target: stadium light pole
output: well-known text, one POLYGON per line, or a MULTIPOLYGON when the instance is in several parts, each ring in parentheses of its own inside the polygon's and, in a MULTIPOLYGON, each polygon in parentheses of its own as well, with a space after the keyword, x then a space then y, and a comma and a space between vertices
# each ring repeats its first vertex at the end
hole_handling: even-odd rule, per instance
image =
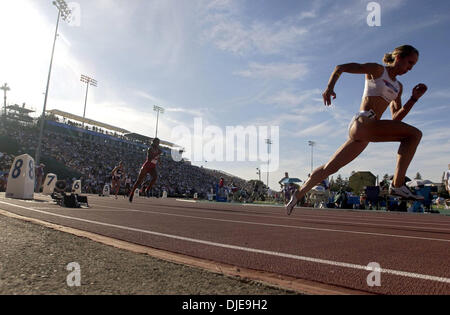
POLYGON ((316 142, 312 141, 308 141, 308 145, 311 146, 311 175, 313 171, 313 148, 316 144, 316 142))
POLYGON ((162 114, 164 114, 164 108, 160 107, 161 106, 154 105, 154 111, 158 112, 157 113, 157 118, 156 129, 155 138, 157 138, 158 134, 158 130, 159 116, 160 112, 162 114))
POLYGON ((259 181, 261 181, 261 170, 258 168, 255 169, 257 170, 256 175, 257 173, 259 177, 259 181))
POLYGON ((90 77, 85 75, 81 75, 80 81, 84 83, 86 83, 86 92, 84 108, 83 119, 82 125, 82 129, 84 129, 84 124, 86 109, 89 86, 91 86, 97 87, 98 83, 96 80, 90 77))
POLYGON ((4 91, 4 117, 6 118, 7 113, 6 110, 6 104, 7 96, 7 92, 10 91, 10 87, 9 87, 6 82, 1 88, 0 86, 0 89, 4 91))
POLYGON ((40 130, 38 142, 38 145, 35 156, 35 163, 37 166, 40 162, 40 158, 42 143, 43 133, 45 122, 45 115, 48 96, 52 67, 55 48, 58 35, 59 22, 61 18, 65 21, 69 19, 72 12, 69 8, 64 0, 57 0, 53 1, 53 5, 55 5, 58 10, 58 14, 55 33, 50 63, 48 76, 46 89, 44 101, 43 110, 40 125, 40 130))
POLYGON ((267 178, 267 186, 269 189, 269 174, 270 158, 270 147, 272 143, 273 145, 273 143, 270 139, 266 139, 266 144, 268 145, 267 149, 268 157, 268 161, 267 178))

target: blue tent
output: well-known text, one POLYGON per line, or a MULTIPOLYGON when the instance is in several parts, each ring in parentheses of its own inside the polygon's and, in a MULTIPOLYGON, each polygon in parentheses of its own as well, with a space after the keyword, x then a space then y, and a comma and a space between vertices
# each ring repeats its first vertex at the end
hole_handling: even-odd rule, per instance
POLYGON ((303 182, 300 179, 296 178, 288 178, 284 180, 283 179, 282 184, 298 183, 303 182))

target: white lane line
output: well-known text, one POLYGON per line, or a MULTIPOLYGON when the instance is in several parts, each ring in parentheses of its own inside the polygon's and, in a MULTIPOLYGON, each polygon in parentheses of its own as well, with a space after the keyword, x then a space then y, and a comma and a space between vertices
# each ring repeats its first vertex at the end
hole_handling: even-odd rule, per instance
POLYGON ((54 207, 35 207, 32 209, 43 210, 56 210, 56 208, 54 207))
MULTIPOLYGON (((196 239, 146 230, 123 226, 101 222, 84 219, 62 215, 26 207, 21 206, 0 201, 0 203, 47 215, 93 224, 141 233, 178 240, 205 245, 248 252, 251 253, 261 254, 310 262, 346 268, 368 271, 372 271, 371 267, 360 265, 334 261, 296 255, 263 250, 226 244, 196 239)), ((378 272, 417 279, 446 283, 450 283, 450 278, 441 277, 388 269, 381 269, 377 270, 378 272)))
MULTIPOLYGON (((97 207, 101 207, 111 209, 118 209, 124 212, 138 212, 146 214, 156 214, 160 215, 180 217, 197 219, 202 220, 206 220, 223 222, 265 226, 297 229, 304 230, 323 231, 365 235, 376 236, 388 237, 401 238, 423 240, 431 241, 450 242, 450 239, 446 239, 432 238, 412 236, 402 235, 397 235, 380 233, 353 231, 333 229, 317 228, 298 226, 275 224, 233 220, 212 218, 208 217, 201 217, 185 215, 162 212, 147 210, 139 210, 107 206, 99 205, 94 205, 97 207)), ((334 221, 327 221, 330 222, 337 223, 334 221)), ((110 210, 113 212, 118 210, 110 210)))
MULTIPOLYGON (((443 229, 450 229, 450 222, 437 222, 435 223, 415 221, 406 221, 402 218, 378 218, 373 216, 371 217, 365 216, 367 217, 344 215, 345 214, 340 215, 324 213, 325 212, 331 212, 334 210, 322 210, 324 214, 320 213, 315 215, 307 214, 303 212, 298 214, 298 216, 305 217, 311 217, 317 220, 323 220, 323 222, 336 222, 334 221, 326 221, 321 218, 340 219, 347 219, 367 221, 379 221, 383 222, 407 224, 412 224, 444 226, 443 229)), ((354 222, 342 221, 342 223, 348 223, 365 225, 369 225, 380 226, 375 223, 354 222)), ((366 211, 353 211, 357 214, 365 214, 370 215, 375 214, 367 209, 366 211)), ((191 203, 198 203, 199 205, 203 204, 195 201, 188 200, 176 199, 177 201, 191 203)), ((242 214, 232 213, 235 215, 259 215, 252 211, 247 214, 242 214)), ((189 207, 186 208, 188 209, 200 211, 211 211, 206 209, 196 209, 189 207)), ((405 227, 405 225, 384 225, 382 226, 395 227, 405 227)), ((249 204, 242 204, 241 207, 247 207, 251 206, 256 207, 262 207, 249 204)), ((214 210, 225 212, 228 210, 214 207, 214 210)), ((286 219, 292 220, 296 220, 296 217, 283 217, 286 219)), ((285 214, 284 208, 279 208, 283 210, 282 213, 285 214)), ((429 228, 434 229, 441 230, 440 228, 429 228)), ((266 215, 266 217, 276 217, 266 215)), ((426 228, 424 227, 416 227, 419 228, 426 228)), ((153 206, 157 206, 155 203, 153 206)), ((162 206, 168 206, 167 204, 162 206)), ((345 211, 350 211, 348 210, 342 210, 345 211)))
POLYGON ((182 202, 193 203, 197 203, 197 201, 193 200, 186 200, 180 199, 176 199, 176 201, 182 202))
MULTIPOLYGON (((404 225, 398 225, 380 223, 369 223, 353 221, 341 221, 348 218, 354 219, 350 217, 330 216, 317 216, 313 215, 301 214, 298 216, 312 218, 314 219, 300 219, 297 217, 288 218, 286 217, 278 217, 265 215, 247 214, 250 216, 255 216, 273 218, 294 220, 303 222, 309 220, 309 222, 314 222, 337 223, 348 224, 364 226, 373 227, 403 228, 421 229, 427 231, 431 230, 435 230, 443 232, 450 232, 450 226, 445 224, 435 223, 427 223, 407 221, 400 222, 404 225), (406 224, 413 224, 420 225, 424 224, 431 225, 444 225, 444 227, 427 227, 411 225, 405 225, 406 224), (332 220, 325 220, 329 218, 332 220)), ((398 223, 388 220, 384 220, 376 219, 372 221, 384 221, 391 223, 398 223)), ((366 218, 365 221, 371 221, 373 220, 370 218, 366 218)), ((238 214, 232 213, 238 215, 248 215, 246 214, 238 214)), ((357 220, 359 219, 362 220, 362 218, 353 218, 357 220)))
MULTIPOLYGON (((344 213, 340 214, 335 214, 339 210, 325 209, 317 209, 316 215, 307 214, 303 211, 294 217, 278 217, 267 215, 263 216, 273 218, 295 220, 299 221, 298 217, 310 217, 323 222, 335 222, 357 224, 366 225, 381 226, 372 222, 377 221, 393 223, 400 223, 403 225, 380 225, 384 227, 404 228, 406 224, 413 224, 443 226, 443 228, 428 228, 439 230, 446 229, 450 229, 450 221, 446 222, 431 222, 409 221, 405 221, 404 218, 399 218, 393 217, 400 214, 400 213, 385 212, 384 214, 389 214, 393 216, 390 218, 386 217, 382 218, 364 216, 358 216, 361 214, 365 214, 369 215, 376 214, 376 215, 384 213, 372 212, 372 210, 358 210, 360 211, 352 210, 342 210, 345 212, 353 211, 356 215, 355 216, 345 215, 344 213), (328 218, 331 219, 351 219, 353 222, 343 221, 332 221, 322 220, 328 218), (371 221, 372 223, 355 222, 355 220, 371 221)), ((269 207, 276 208, 273 206, 261 206, 249 204, 242 204, 241 207, 250 207, 259 208, 269 207)), ((198 203, 199 205, 208 204, 191 200, 175 199, 176 201, 190 203, 198 203)), ((235 215, 247 215, 262 216, 251 211, 250 214, 229 213, 235 215)), ((197 209, 188 207, 186 208, 195 211, 211 211, 207 209, 197 209)), ((106 197, 90 196, 92 198, 99 200, 105 200, 106 197)), ((34 203, 43 204, 41 202, 17 200, 27 203, 34 203)), ((424 227, 408 226, 412 228, 427 229, 424 227)), ((216 208, 217 211, 228 212, 224 209, 216 208)), ((401 213, 405 215, 409 215, 413 216, 419 214, 401 213)), ((37 209, 41 209, 41 207, 34 207, 37 209)), ((277 208, 283 209, 281 206, 277 208)), ((427 216, 427 214, 423 214, 423 216, 427 216)), ((46 202, 44 203, 50 203, 51 201, 46 202)))
MULTIPOLYGON (((276 216, 267 215, 263 215, 252 213, 247 214, 241 213, 227 212, 223 214, 226 214, 238 216, 248 216, 269 218, 291 220, 314 223, 316 222, 331 223, 336 224, 336 223, 356 225, 362 226, 373 227, 401 228, 407 228, 426 231, 433 230, 439 231, 443 233, 450 232, 450 229, 446 228, 428 227, 400 225, 381 224, 375 223, 369 223, 349 221, 340 221, 340 216, 333 216, 338 220, 326 220, 320 217, 312 215, 301 215, 304 217, 311 217, 315 219, 301 219, 276 216)), ((105 206, 91 203, 91 206, 95 206, 99 207, 120 209, 125 211, 130 209, 124 208, 118 208, 109 206, 105 206)), ((188 211, 203 212, 210 212, 210 211, 203 209, 188 208, 188 211)), ((34 209, 45 210, 52 210, 56 208, 42 207, 34 207, 34 209)), ((434 224, 432 223, 408 222, 406 221, 401 223, 428 224, 434 224)), ((99 211, 101 210, 84 209, 76 211, 81 211, 85 210, 92 211, 99 211)), ((196 202, 194 201, 182 201, 185 202, 196 202)), ((367 221, 372 219, 368 218, 367 221)), ((158 205, 152 205, 153 207, 158 205)), ((436 225, 440 225, 437 222, 436 225)))
MULTIPOLYGON (((448 228, 450 227, 450 221, 444 222, 432 222, 410 221, 403 220, 408 216, 412 216, 416 215, 417 217, 422 216, 428 216, 428 214, 397 213, 387 212, 383 213, 372 211, 374 212, 368 211, 370 210, 362 211, 363 210, 357 211, 353 210, 356 216, 353 216, 342 214, 337 215, 329 212, 333 212, 333 210, 319 209, 315 210, 304 210, 301 212, 297 212, 297 217, 301 216, 302 217, 324 218, 339 219, 347 219, 369 221, 377 221, 394 223, 409 224, 431 225, 444 226, 448 228), (382 215, 380 214, 393 215, 406 215, 402 218, 390 217, 378 218, 374 215, 382 215), (316 211, 316 215, 306 214, 305 211, 316 211), (367 216, 358 216, 362 214, 367 214, 367 216)), ((344 208, 343 212, 353 211, 351 210, 345 210, 344 208)), ((334 210, 334 212, 338 212, 340 210, 334 210)), ((282 212, 285 213, 285 211, 282 212)))
POLYGON ((373 221, 377 221, 394 223, 409 224, 432 225, 436 225, 440 226, 450 227, 450 221, 446 222, 433 222, 411 221, 406 221, 403 219, 407 218, 407 215, 428 216, 428 214, 410 214, 404 213, 406 217, 402 218, 387 218, 389 217, 382 218, 378 218, 374 216, 370 217, 369 216, 363 217, 357 216, 335 215, 324 214, 314 215, 316 216, 300 213, 299 216, 308 216, 317 218, 318 217, 330 218, 347 219, 358 220, 373 221))

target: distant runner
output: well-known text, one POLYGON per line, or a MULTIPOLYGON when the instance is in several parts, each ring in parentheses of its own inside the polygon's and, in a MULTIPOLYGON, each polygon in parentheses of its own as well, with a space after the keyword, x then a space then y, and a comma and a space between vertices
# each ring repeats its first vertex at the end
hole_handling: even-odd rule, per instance
POLYGON ((149 174, 151 175, 152 179, 149 185, 146 189, 146 193, 151 189, 156 182, 158 176, 156 166, 159 160, 162 153, 159 147, 160 140, 157 138, 155 138, 152 143, 152 145, 148 148, 147 153, 147 159, 141 169, 137 180, 134 185, 130 193, 129 197, 129 201, 132 202, 133 200, 135 190, 139 187, 145 179, 146 175, 149 174))
POLYGON ((123 167, 123 163, 121 160, 118 165, 115 167, 111 173, 112 177, 112 191, 113 191, 115 195, 115 199, 117 199, 118 191, 119 193, 121 179, 124 172, 123 167))

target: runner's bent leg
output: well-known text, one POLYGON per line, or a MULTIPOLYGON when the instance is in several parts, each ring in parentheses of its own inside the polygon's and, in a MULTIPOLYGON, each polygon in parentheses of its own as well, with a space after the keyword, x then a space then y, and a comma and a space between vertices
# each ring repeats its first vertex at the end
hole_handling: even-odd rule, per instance
POLYGON ((156 182, 158 177, 158 175, 156 169, 157 168, 153 168, 150 170, 150 174, 152 178, 152 179, 149 185, 146 189, 147 194, 156 182))
POLYGON ((419 143, 420 143, 422 136, 422 132, 418 129, 401 121, 385 120, 379 120, 377 121, 371 121, 367 123, 367 128, 364 128, 364 132, 362 132, 361 138, 371 142, 400 142, 400 145, 397 156, 397 162, 393 182, 394 187, 402 187, 405 183, 405 178, 407 170, 414 156, 419 143))
POLYGON ((133 187, 130 193, 129 197, 129 201, 132 202, 134 195, 135 190, 141 185, 145 178, 146 174, 146 173, 142 168, 139 174, 138 178, 133 186, 133 187))

